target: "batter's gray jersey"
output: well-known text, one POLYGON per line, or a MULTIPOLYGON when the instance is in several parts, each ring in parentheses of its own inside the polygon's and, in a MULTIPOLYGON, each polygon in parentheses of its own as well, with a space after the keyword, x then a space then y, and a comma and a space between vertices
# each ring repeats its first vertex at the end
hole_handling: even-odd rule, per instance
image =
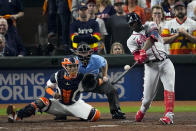
MULTIPOLYGON (((144 26, 144 30, 137 32, 133 31, 133 33, 129 38, 127 41, 127 45, 129 49, 131 52, 132 53, 141 49, 142 49, 147 39, 151 34, 154 30, 158 30, 156 23, 152 22, 147 22, 142 26, 144 26)), ((146 52, 149 61, 157 59, 162 60, 166 58, 166 52, 164 48, 163 41, 163 40, 159 34, 153 35, 157 42, 154 42, 154 45, 149 49, 146 52)))
MULTIPOLYGON (((145 65, 144 66, 144 82, 143 87, 144 85, 142 104, 140 110, 141 112, 145 114, 145 113, 149 108, 152 101, 156 95, 158 87, 159 79, 163 83, 164 91, 166 92, 170 92, 170 94, 174 94, 175 73, 175 70, 173 64, 170 60, 171 59, 167 59, 167 55, 164 49, 163 40, 159 34, 157 30, 158 30, 157 25, 153 22, 149 22, 145 23, 144 28, 142 31, 138 32, 133 32, 133 33, 127 41, 127 45, 130 51, 133 53, 143 48, 144 45, 146 40, 150 37, 152 37, 155 41, 152 47, 147 50, 146 53, 148 56, 148 60, 147 60, 145 65)), ((166 110, 166 116, 171 118, 172 120, 174 115, 173 111, 174 101, 174 95, 169 96, 164 94, 165 99, 165 103, 170 103, 166 105, 166 109, 170 109, 171 110, 166 110)))

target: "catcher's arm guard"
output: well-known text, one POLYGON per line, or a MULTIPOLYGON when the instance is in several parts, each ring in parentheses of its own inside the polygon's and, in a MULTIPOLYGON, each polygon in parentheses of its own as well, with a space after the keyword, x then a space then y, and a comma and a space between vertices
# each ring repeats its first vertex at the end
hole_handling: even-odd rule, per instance
POLYGON ((81 87, 82 87, 83 90, 81 91, 91 91, 95 89, 99 81, 99 79, 98 79, 92 74, 86 74, 83 78, 79 85, 81 87))

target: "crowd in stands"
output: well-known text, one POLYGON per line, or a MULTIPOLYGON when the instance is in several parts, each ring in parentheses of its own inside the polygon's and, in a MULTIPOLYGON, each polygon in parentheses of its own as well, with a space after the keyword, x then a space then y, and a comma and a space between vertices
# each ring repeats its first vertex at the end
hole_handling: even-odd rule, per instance
MULTIPOLYGON (((159 32, 163 38, 166 50, 168 54, 195 54, 196 50, 196 0, 45 0, 43 6, 43 15, 47 15, 48 33, 48 47, 52 48, 51 52, 57 48, 61 48, 65 52, 61 55, 68 55, 72 53, 69 49, 76 49, 81 42, 85 42, 93 49, 95 54, 130 54, 130 53, 127 47, 127 40, 132 33, 127 22, 127 14, 134 12, 140 16, 143 24, 148 21, 153 21, 159 26, 159 32)), ((24 9, 21 0, 0 0, 0 55, 3 56, 20 56, 19 57, 27 55, 26 50, 23 45, 22 40, 17 31, 17 20, 24 16, 24 9)))

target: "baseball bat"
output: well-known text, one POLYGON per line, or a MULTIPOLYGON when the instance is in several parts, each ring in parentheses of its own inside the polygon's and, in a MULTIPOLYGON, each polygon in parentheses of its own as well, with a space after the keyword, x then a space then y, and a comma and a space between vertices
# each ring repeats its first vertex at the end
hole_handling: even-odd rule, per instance
POLYGON ((119 80, 123 79, 121 78, 123 77, 136 65, 137 65, 138 62, 136 62, 127 70, 126 70, 115 79, 110 83, 112 84, 116 84, 119 80))

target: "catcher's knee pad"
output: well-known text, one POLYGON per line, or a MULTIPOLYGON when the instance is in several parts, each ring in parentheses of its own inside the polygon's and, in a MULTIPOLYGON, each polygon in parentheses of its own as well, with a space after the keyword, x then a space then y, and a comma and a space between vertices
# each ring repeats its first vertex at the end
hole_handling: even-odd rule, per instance
POLYGON ((100 113, 101 115, 100 111, 94 108, 92 108, 90 113, 88 117, 88 120, 94 122, 92 121, 96 121, 100 119, 100 113))
POLYGON ((35 101, 35 102, 30 103, 37 109, 38 108, 41 113, 42 109, 46 107, 46 108, 50 105, 50 101, 46 98, 44 97, 42 97, 36 100, 35 101))

